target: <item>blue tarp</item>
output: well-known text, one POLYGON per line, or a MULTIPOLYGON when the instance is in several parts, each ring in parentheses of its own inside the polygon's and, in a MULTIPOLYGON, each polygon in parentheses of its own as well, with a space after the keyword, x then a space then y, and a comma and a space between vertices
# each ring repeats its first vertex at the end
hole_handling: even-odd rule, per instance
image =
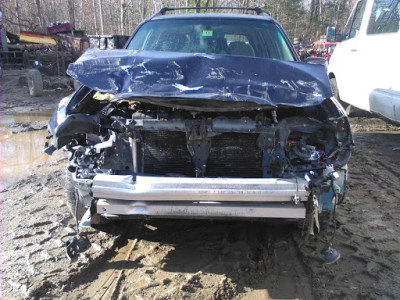
POLYGON ((179 107, 192 106, 200 107, 207 106, 224 107, 228 110, 245 109, 260 109, 281 106, 303 107, 316 105, 333 95, 330 86, 324 66, 304 63, 252 57, 225 55, 211 55, 207 54, 127 50, 89 50, 74 63, 69 65, 67 73, 83 84, 97 91, 115 94, 117 99, 136 99, 162 105, 179 107))

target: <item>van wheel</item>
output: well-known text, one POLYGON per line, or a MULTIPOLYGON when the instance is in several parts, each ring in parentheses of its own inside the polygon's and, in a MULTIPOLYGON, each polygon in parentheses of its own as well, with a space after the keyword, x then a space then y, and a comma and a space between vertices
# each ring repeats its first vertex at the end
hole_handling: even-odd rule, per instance
POLYGON ((333 77, 333 78, 328 79, 330 80, 330 84, 331 86, 332 92, 334 96, 337 100, 341 100, 340 99, 339 93, 337 85, 336 78, 333 77))
POLYGON ((28 71, 28 73, 27 78, 29 91, 30 95, 34 97, 38 97, 43 95, 43 82, 41 73, 36 69, 32 69, 28 71))

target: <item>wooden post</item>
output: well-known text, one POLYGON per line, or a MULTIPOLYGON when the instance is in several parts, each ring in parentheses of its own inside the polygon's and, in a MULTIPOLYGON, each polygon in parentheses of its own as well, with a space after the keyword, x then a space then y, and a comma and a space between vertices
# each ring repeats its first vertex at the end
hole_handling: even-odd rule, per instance
POLYGON ((18 22, 18 27, 20 33, 21 31, 21 24, 20 20, 19 7, 18 0, 15 0, 15 8, 17 16, 18 22))

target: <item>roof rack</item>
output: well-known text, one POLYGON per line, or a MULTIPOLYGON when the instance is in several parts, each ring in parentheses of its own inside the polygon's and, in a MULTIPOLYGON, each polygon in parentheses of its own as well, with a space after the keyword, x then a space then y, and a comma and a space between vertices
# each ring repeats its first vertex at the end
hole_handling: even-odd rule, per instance
POLYGON ((212 10, 219 9, 234 10, 238 10, 253 11, 257 13, 257 15, 262 15, 266 16, 270 16, 260 8, 258 7, 176 7, 178 8, 162 7, 160 11, 153 16, 153 17, 157 15, 165 15, 165 13, 169 11, 182 10, 208 10, 208 9, 212 10))

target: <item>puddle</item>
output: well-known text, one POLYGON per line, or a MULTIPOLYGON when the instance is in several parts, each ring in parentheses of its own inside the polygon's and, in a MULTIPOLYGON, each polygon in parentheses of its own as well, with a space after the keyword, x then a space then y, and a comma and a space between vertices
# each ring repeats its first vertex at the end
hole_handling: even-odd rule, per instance
POLYGON ((48 134, 47 130, 40 130, 24 132, 16 134, 11 134, 5 131, 4 128, 15 123, 28 123, 38 121, 48 121, 50 118, 53 111, 43 111, 39 112, 33 112, 11 115, 0 115, 0 171, 0 188, 7 186, 28 175, 31 169, 49 160, 51 157, 41 151, 44 149, 45 138, 48 134))
POLYGON ((14 123, 29 123, 37 121, 45 121, 47 122, 50 118, 54 111, 55 110, 46 110, 44 111, 34 112, 30 112, 14 114, 0 114, 0 130, 1 130, 5 129, 3 128, 14 123))

